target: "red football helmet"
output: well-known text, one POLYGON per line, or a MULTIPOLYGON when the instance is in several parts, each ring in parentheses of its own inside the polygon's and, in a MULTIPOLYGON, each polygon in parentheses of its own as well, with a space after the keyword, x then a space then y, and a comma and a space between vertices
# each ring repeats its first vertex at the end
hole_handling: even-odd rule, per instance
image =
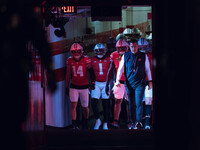
POLYGON ((83 47, 78 43, 73 43, 70 49, 71 54, 75 59, 79 59, 83 54, 83 47))
POLYGON ((95 45, 94 50, 95 56, 97 56, 99 58, 103 58, 106 53, 106 49, 104 45, 101 43, 99 43, 95 45))
POLYGON ((116 44, 116 48, 119 54, 123 54, 128 51, 128 46, 129 46, 125 39, 119 39, 116 44))

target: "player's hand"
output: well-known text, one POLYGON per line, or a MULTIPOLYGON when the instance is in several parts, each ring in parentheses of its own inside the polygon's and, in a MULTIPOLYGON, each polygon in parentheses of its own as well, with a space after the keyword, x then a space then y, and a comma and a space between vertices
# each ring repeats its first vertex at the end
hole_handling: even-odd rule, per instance
POLYGON ((95 84, 96 83, 92 82, 90 87, 92 91, 93 90, 95 89, 95 84))
POLYGON ((66 88, 66 95, 69 96, 69 88, 66 88))
POLYGON ((106 84, 106 89, 105 90, 107 95, 109 96, 110 94, 109 87, 110 86, 106 84))

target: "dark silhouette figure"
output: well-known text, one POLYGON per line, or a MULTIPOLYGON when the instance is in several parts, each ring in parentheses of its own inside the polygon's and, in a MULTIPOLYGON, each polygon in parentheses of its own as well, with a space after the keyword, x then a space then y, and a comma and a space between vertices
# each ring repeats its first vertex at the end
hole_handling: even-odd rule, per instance
POLYGON ((55 77, 53 70, 52 60, 50 52, 50 48, 46 39, 44 30, 40 21, 36 17, 32 11, 32 7, 22 0, 0 0, 0 21, 1 19, 0 28, 0 79, 1 113, 0 111, 1 117, 1 132, 2 138, 1 142, 5 149, 26 149, 27 147, 26 143, 21 127, 22 123, 25 121, 28 107, 29 94, 28 83, 29 71, 34 68, 31 64, 31 56, 28 51, 27 44, 30 40, 36 49, 37 47, 43 64, 48 73, 48 87, 51 92, 55 91, 56 88, 55 77))

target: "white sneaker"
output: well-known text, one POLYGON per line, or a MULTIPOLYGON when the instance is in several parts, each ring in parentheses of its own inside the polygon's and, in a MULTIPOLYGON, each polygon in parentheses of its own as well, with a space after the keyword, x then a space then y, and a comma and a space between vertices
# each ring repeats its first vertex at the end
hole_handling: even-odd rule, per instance
POLYGON ((98 130, 101 124, 101 120, 99 119, 97 119, 94 127, 94 130, 98 130))
POLYGON ((145 129, 151 129, 151 128, 148 124, 147 126, 146 124, 145 129))
POLYGON ((108 130, 107 122, 106 121, 103 125, 103 130, 108 130))
POLYGON ((143 127, 142 123, 141 122, 137 122, 134 128, 132 129, 142 129, 143 127))

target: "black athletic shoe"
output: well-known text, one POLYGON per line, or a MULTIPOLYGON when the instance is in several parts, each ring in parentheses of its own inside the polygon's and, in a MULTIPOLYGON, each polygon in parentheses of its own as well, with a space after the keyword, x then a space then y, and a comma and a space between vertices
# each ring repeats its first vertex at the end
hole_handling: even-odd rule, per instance
POLYGON ((82 129, 85 130, 90 130, 89 126, 85 126, 85 124, 82 129))
POLYGON ((119 125, 117 121, 114 121, 110 124, 113 126, 117 128, 119 128, 119 125))
POLYGON ((73 125, 72 128, 72 130, 79 130, 79 127, 77 125, 73 125))
POLYGON ((127 126, 129 130, 130 129, 133 129, 134 127, 134 123, 129 122, 127 126))

